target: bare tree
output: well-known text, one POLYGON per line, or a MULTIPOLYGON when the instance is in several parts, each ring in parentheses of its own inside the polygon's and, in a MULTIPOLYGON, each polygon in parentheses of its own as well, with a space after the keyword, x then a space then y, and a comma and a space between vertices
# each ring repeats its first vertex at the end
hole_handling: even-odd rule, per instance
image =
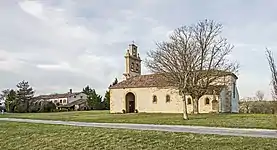
POLYGON ((258 100, 259 101, 263 101, 264 99, 264 92, 263 92, 259 90, 259 91, 256 92, 256 97, 258 100))
POLYGON ((152 50, 147 53, 148 57, 145 61, 146 65, 152 72, 161 74, 165 78, 165 82, 169 83, 173 88, 177 88, 181 97, 182 97, 184 106, 183 109, 183 118, 188 119, 186 99, 186 94, 187 94, 185 90, 187 85, 187 80, 189 73, 191 63, 196 55, 194 50, 193 33, 190 27, 185 26, 175 30, 173 34, 169 38, 169 42, 164 42, 156 43, 157 47, 157 50, 152 50))
POLYGON ((226 39, 219 36, 222 29, 222 25, 213 21, 208 20, 204 20, 190 26, 184 26, 176 29, 169 38, 169 41, 165 42, 157 43, 157 49, 148 51, 148 59, 146 59, 146 65, 153 73, 161 73, 165 77, 166 81, 179 90, 184 102, 184 119, 187 119, 187 114, 185 96, 189 94, 191 95, 194 101, 194 112, 198 113, 198 101, 201 96, 207 93, 213 82, 223 76, 227 75, 226 72, 229 73, 237 71, 238 67, 237 63, 229 62, 227 58, 233 47, 228 43, 226 39))
MULTIPOLYGON (((215 94, 215 90, 222 90, 220 89, 216 89, 215 82, 219 81, 223 77, 229 75, 238 71, 239 65, 235 62, 231 62, 228 58, 228 56, 231 52, 234 46, 233 46, 227 42, 227 39, 220 36, 223 28, 222 24, 216 22, 212 20, 205 20, 197 23, 191 27, 194 37, 194 41, 196 46, 194 49, 197 55, 194 59, 188 80, 188 85, 186 91, 192 96, 194 104, 194 113, 199 113, 198 102, 200 97, 204 95, 209 93, 211 94, 215 94)), ((222 79, 220 84, 224 85, 222 79)))
MULTIPOLYGON (((277 99, 277 71, 275 63, 272 52, 268 49, 266 47, 266 54, 269 65, 270 71, 271 69, 272 83, 273 89, 272 93, 273 101, 276 101, 277 99)), ((276 112, 277 108, 277 104, 276 106, 277 103, 273 103, 273 106, 274 104, 272 111, 273 113, 276 112)), ((275 119, 276 125, 277 127, 277 115, 276 117, 276 121, 275 119)))
POLYGON ((212 87, 212 83, 218 79, 230 73, 237 71, 238 67, 237 63, 230 62, 227 58, 233 48, 233 46, 228 43, 226 38, 219 37, 222 29, 222 25, 213 21, 208 20, 204 20, 190 26, 184 26, 177 29, 174 32, 170 37, 170 41, 168 42, 157 43, 157 49, 149 52, 148 55, 150 59, 146 61, 146 65, 153 73, 163 73, 166 77, 167 80, 177 87, 181 92, 184 100, 185 94, 192 95, 194 107, 194 112, 198 114, 198 104, 199 98, 205 94, 210 90, 209 87, 212 87))
POLYGON ((276 100, 277 96, 277 72, 276 67, 273 56, 272 52, 266 48, 266 53, 269 65, 271 72, 272 80, 273 90, 272 94, 273 100, 276 100))

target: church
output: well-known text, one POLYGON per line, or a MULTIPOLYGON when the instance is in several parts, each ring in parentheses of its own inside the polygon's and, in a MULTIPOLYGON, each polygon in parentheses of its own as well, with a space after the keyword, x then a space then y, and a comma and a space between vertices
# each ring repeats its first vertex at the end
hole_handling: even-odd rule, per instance
MULTIPOLYGON (((138 52, 138 47, 134 44, 130 44, 125 55, 125 68, 124 79, 117 84, 110 87, 110 113, 182 113, 184 108, 184 104, 182 99, 177 90, 165 84, 162 76, 158 74, 153 74, 141 75, 141 59, 138 52)), ((224 80, 223 84, 216 84, 211 91, 213 92, 207 92, 207 95, 203 95, 199 100, 198 106, 199 108, 199 113, 238 113, 239 105, 239 96, 236 82, 238 78, 235 74, 227 72, 225 76, 220 78, 220 80, 224 80)), ((193 102, 191 97, 188 95, 186 96, 187 110, 188 114, 193 112, 193 102)))

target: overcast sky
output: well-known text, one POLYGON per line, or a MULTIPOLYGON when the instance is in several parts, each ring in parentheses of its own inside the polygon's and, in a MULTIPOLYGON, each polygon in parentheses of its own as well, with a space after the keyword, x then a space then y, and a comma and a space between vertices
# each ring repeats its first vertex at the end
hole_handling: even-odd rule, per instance
MULTIPOLYGON (((38 94, 61 92, 66 92, 71 88, 75 91, 80 91, 84 86, 89 85, 94 88, 102 95, 115 77, 121 79, 124 68, 124 54, 129 44, 134 40, 139 47, 139 51, 144 60, 147 50, 155 48, 155 41, 167 40, 169 32, 183 25, 189 25, 203 19, 213 19, 224 24, 224 30, 223 34, 235 47, 231 56, 241 64, 238 76, 238 84, 240 97, 253 96, 257 90, 263 90, 270 99, 270 73, 265 54, 265 47, 271 48, 277 58, 277 1, 271 0, 266 1, 258 0, 247 1, 237 0, 231 0, 227 1, 217 0, 210 1, 202 0, 114 0, 43 0, 39 1, 1 0, 0 5, 0 89, 13 88, 20 80, 27 80, 33 86, 38 94)), ((143 67, 143 73, 147 73, 147 69, 143 67)))

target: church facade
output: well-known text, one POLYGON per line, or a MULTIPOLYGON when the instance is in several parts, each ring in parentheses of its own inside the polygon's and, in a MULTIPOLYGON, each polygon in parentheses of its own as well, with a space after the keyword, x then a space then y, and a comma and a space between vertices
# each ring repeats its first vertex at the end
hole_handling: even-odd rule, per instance
MULTIPOLYGON (((163 81, 163 76, 156 74, 141 75, 141 61, 136 44, 130 44, 125 55, 125 67, 124 80, 115 85, 110 87, 110 113, 136 113, 140 112, 151 113, 182 113, 184 108, 184 104, 182 99, 177 90, 166 85, 163 81)), ((237 87, 236 82, 238 78, 235 74, 231 73, 226 73, 226 75, 218 80, 224 82, 217 82, 213 88, 210 93, 208 91, 207 95, 203 95, 199 100, 199 113, 223 112, 227 112, 238 113, 238 108, 239 96, 237 87)), ((186 97, 187 109, 188 113, 192 113, 193 109, 193 102, 191 97, 188 94, 186 97)))

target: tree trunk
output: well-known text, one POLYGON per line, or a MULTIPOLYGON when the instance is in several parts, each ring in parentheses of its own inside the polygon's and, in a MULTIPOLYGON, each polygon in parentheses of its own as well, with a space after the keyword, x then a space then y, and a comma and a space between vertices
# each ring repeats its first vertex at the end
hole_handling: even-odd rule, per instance
POLYGON ((183 118, 184 120, 188 120, 187 106, 186 101, 185 95, 183 94, 182 98, 183 96, 183 118))
POLYGON ((199 98, 197 97, 193 97, 193 113, 195 114, 199 114, 199 98))

